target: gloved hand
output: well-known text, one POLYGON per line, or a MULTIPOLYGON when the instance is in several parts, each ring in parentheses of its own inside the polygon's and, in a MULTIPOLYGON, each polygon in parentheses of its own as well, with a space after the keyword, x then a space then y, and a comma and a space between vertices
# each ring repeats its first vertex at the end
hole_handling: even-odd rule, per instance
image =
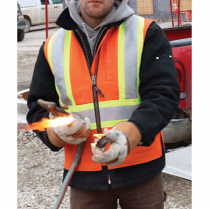
MULTIPOLYGON (((97 163, 105 163, 109 166, 114 166, 122 163, 125 159, 127 155, 128 150, 127 143, 127 139, 123 132, 115 130, 115 128, 114 128, 110 130, 106 129, 105 128, 104 133, 109 140, 111 144, 109 149, 106 151, 102 150, 95 146, 92 146, 92 151, 94 155, 93 154, 92 160, 97 163)), ((95 139, 95 143, 98 143, 96 142, 100 139, 95 139)))
MULTIPOLYGON (((78 116, 79 115, 72 114, 73 118, 74 116, 74 121, 72 125, 70 126, 68 126, 66 125, 53 128, 54 133, 62 140, 67 143, 72 144, 78 144, 85 141, 88 137, 90 132, 91 126, 91 122, 89 118, 87 117, 83 119, 78 116), (84 123, 86 126, 86 130, 83 130, 82 127, 84 123)), ((54 118, 54 117, 50 112, 49 118, 54 118)))

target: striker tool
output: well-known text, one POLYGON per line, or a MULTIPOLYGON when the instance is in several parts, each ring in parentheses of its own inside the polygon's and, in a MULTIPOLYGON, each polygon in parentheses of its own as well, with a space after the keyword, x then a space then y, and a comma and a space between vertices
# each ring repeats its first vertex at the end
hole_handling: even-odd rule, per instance
POLYGON ((97 147, 101 149, 102 148, 104 148, 109 141, 106 136, 103 136, 96 144, 97 147))

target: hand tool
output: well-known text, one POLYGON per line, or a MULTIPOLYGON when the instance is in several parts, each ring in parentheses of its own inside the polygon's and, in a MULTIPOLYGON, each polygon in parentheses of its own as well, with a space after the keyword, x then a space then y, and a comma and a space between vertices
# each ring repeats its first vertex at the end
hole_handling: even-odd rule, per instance
POLYGON ((101 149, 102 148, 104 148, 109 141, 106 136, 104 136, 97 142, 96 146, 101 149))
MULTIPOLYGON (((58 209, 60 206, 64 197, 66 191, 69 183, 73 175, 77 168, 81 158, 83 151, 85 143, 85 141, 78 145, 78 147, 77 152, 72 165, 67 174, 64 181, 60 192, 56 202, 53 208, 54 209, 58 209)), ((57 117, 70 117, 68 116, 72 114, 71 113, 67 113, 64 109, 68 109, 67 105, 61 104, 59 108, 56 104, 57 103, 45 101, 41 99, 40 98, 37 102, 38 104, 44 108, 54 116, 57 117)), ((108 139, 104 136, 97 142, 96 146, 100 147, 98 148, 103 148, 108 143, 108 139)))
POLYGON ((37 102, 38 104, 44 108, 49 112, 53 114, 54 116, 58 116, 67 117, 71 114, 69 113, 68 113, 63 109, 65 109, 69 108, 65 105, 63 104, 59 105, 61 106, 61 108, 56 105, 56 103, 52 102, 45 101, 41 99, 40 98, 37 102))
MULTIPOLYGON (((61 107, 61 108, 56 105, 56 103, 52 102, 45 101, 41 99, 40 98, 37 102, 40 106, 44 107, 47 111, 51 113, 55 116, 61 116, 65 117, 70 115, 70 113, 67 113, 67 112, 63 110, 69 108, 65 105, 64 104, 60 105, 61 107)), ((99 148, 104 148, 108 142, 109 141, 106 136, 104 136, 97 142, 96 146, 99 148)))

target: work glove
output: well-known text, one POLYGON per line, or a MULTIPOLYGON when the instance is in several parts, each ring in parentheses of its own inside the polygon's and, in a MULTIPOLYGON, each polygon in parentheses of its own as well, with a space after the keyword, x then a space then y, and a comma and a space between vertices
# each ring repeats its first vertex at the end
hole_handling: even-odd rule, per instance
MULTIPOLYGON (((73 114, 72 115, 74 118, 73 124, 70 126, 65 125, 53 128, 54 133, 62 140, 67 143, 72 144, 78 144, 85 141, 88 137, 87 131, 90 132, 89 130, 91 129, 91 122, 89 118, 87 117, 86 117, 83 119, 78 116, 79 115, 73 114), (71 135, 77 135, 75 134, 79 131, 83 124, 87 125, 86 126, 86 132, 84 133, 80 133, 78 136, 78 137, 74 137, 71 135), (83 137, 79 137, 80 135, 83 137)), ((49 118, 52 119, 55 117, 50 113, 49 118)))
MULTIPOLYGON (((90 146, 92 147, 92 151, 94 155, 92 156, 92 160, 97 163, 104 163, 108 165, 109 166, 113 166, 121 164, 125 159, 127 155, 128 149, 127 144, 126 146, 127 140, 127 139, 123 132, 117 130, 116 131, 114 127, 113 129, 109 130, 108 129, 104 129, 104 133, 109 140, 110 144, 110 148, 106 151, 95 146, 90 146)), ((95 143, 97 143, 99 139, 95 139, 95 143)))

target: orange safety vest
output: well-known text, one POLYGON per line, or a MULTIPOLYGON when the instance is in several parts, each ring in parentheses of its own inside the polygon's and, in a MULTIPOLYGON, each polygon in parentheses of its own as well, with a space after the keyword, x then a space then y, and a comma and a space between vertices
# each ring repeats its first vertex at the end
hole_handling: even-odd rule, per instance
MULTIPOLYGON (((119 26, 109 28, 99 45, 90 70, 94 76, 98 60, 99 60, 97 79, 97 87, 103 92, 104 97, 98 96, 102 131, 105 128, 111 129, 117 123, 121 121, 127 121, 131 116, 133 112, 140 104, 141 100, 138 90, 140 82, 139 73, 141 62, 141 57, 146 33, 150 24, 154 21, 133 15, 128 18, 119 26)), ((83 117, 89 117, 92 123, 90 135, 86 141, 81 160, 79 165, 76 171, 98 171, 102 170, 102 164, 93 162, 92 157, 91 145, 94 141, 93 134, 97 133, 97 127, 95 121, 94 106, 92 88, 92 81, 88 67, 88 57, 85 57, 84 53, 73 31, 61 29, 46 40, 44 48, 44 52, 55 79, 55 87, 59 97, 59 102, 68 105, 68 111, 73 112, 83 117)), ((126 158, 124 162, 119 165, 108 167, 109 170, 113 169, 146 163, 161 157, 163 152, 163 146, 162 131, 156 137, 152 145, 148 147, 142 146, 135 147, 126 158)), ((64 165, 65 169, 69 170, 72 164, 77 151, 78 145, 73 145, 69 144, 64 147, 65 155, 65 161, 64 165)))

